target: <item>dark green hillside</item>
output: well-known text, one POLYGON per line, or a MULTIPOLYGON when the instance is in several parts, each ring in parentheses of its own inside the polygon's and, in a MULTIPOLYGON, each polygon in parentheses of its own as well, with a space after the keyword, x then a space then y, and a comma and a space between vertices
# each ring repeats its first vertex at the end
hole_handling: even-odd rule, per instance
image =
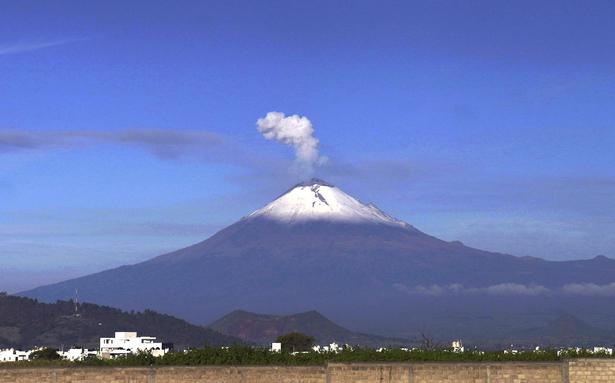
POLYGON ((171 316, 148 310, 141 312, 126 312, 110 307, 84 303, 78 304, 78 315, 75 315, 75 304, 70 301, 61 301, 51 304, 41 303, 32 299, 0 294, 0 347, 18 347, 27 348, 35 346, 66 347, 78 345, 86 347, 98 347, 100 337, 113 336, 115 331, 136 331, 142 335, 155 336, 165 342, 174 343, 176 348, 193 347, 203 347, 203 345, 228 345, 242 342, 237 338, 221 334, 213 330, 194 325, 171 316))

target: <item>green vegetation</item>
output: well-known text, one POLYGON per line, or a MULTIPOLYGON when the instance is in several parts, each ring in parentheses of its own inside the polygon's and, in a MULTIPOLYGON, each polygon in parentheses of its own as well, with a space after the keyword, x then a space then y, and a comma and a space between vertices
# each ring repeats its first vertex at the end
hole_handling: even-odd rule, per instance
POLYGON ((61 357, 58 353, 56 349, 50 348, 45 348, 35 351, 30 354, 30 359, 35 360, 59 360, 61 357))
POLYGON ((299 352, 310 351, 314 343, 314 338, 308 335, 303 334, 298 332, 292 332, 287 334, 281 335, 277 337, 276 342, 281 343, 283 353, 284 352, 299 352))
POLYGON ((318 353, 314 352, 294 353, 285 352, 277 353, 266 349, 241 346, 235 346, 227 348, 210 348, 196 349, 185 352, 171 352, 162 357, 157 358, 146 353, 110 360, 104 360, 96 358, 89 358, 83 361, 71 362, 60 360, 39 360, 0 364, 0 367, 10 367, 91 366, 188 366, 211 365, 280 365, 291 366, 324 365, 328 363, 391 362, 424 362, 428 361, 449 362, 488 362, 511 361, 526 361, 545 362, 573 358, 582 358, 610 357, 606 354, 571 351, 558 356, 556 350, 548 350, 536 352, 521 352, 514 354, 501 352, 473 352, 455 353, 448 350, 414 350, 406 351, 399 349, 384 350, 380 352, 373 349, 346 349, 338 353, 318 353))

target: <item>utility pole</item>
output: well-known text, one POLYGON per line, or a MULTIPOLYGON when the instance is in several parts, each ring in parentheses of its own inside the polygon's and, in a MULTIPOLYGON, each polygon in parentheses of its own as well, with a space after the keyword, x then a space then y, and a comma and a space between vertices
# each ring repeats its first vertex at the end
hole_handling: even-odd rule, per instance
POLYGON ((79 317, 82 315, 79 312, 79 308, 78 303, 79 305, 78 298, 78 290, 76 287, 75 291, 75 295, 73 300, 74 306, 74 316, 78 318, 79 317))

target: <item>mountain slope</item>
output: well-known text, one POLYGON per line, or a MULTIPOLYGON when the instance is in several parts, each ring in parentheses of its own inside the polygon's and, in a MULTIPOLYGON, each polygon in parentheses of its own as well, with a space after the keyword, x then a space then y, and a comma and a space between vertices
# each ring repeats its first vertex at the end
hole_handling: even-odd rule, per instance
POLYGON ((543 347, 566 347, 581 346, 588 347, 600 345, 609 345, 615 342, 615 335, 608 331, 592 326, 573 315, 569 314, 562 314, 550 320, 542 326, 534 327, 510 335, 510 342, 515 344, 536 345, 540 345, 543 347))
POLYGON ((564 289, 570 283, 602 285, 615 282, 615 261, 604 257, 587 260, 559 262, 488 252, 468 247, 458 242, 447 242, 426 234, 408 224, 388 216, 372 205, 363 204, 338 188, 317 179, 294 187, 271 203, 222 230, 203 242, 135 265, 125 266, 52 285, 37 288, 22 294, 48 301, 70 298, 77 287, 85 300, 130 309, 150 308, 180 316, 197 323, 207 323, 233 310, 288 313, 305 311, 313 308, 339 319, 342 324, 368 332, 406 334, 429 328, 454 336, 479 336, 488 331, 501 332, 503 320, 513 327, 520 320, 531 317, 530 312, 575 310, 611 323, 615 313, 608 296, 575 295, 564 289), (508 312, 510 306, 516 309, 508 315, 495 315, 488 327, 477 325, 471 314, 490 308, 489 315, 508 312), (452 322, 447 318, 453 310, 468 321, 452 322))
POLYGON ((312 311, 284 316, 258 314, 240 310, 236 310, 213 322, 209 327, 221 333, 238 337, 245 341, 265 345, 270 344, 280 335, 292 332, 300 332, 314 337, 317 345, 327 345, 333 342, 368 347, 397 346, 407 346, 411 341, 397 338, 391 338, 354 332, 338 325, 328 319, 316 311, 312 311))
POLYGON ((85 303, 78 305, 78 315, 75 315, 75 304, 69 301, 61 301, 51 304, 40 303, 31 299, 0 294, 0 348, 11 347, 30 348, 36 346, 56 347, 76 345, 87 347, 98 347, 100 337, 113 336, 115 331, 136 331, 140 334, 154 336, 168 343, 173 343, 178 350, 187 347, 201 347, 205 344, 214 345, 229 345, 243 342, 237 338, 198 326, 192 325, 180 319, 150 311, 131 313, 108 307, 85 303))

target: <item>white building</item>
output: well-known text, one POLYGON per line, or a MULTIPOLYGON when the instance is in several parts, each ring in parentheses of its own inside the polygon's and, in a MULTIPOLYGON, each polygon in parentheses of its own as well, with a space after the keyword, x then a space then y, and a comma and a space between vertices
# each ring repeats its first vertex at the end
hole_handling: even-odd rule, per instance
POLYGON ((464 351, 464 347, 461 341, 462 340, 454 340, 451 345, 453 352, 459 353, 463 353, 464 351))
POLYGON ((80 361, 84 359, 89 356, 98 356, 98 352, 95 350, 90 350, 82 348, 70 348, 69 350, 63 351, 58 352, 61 357, 66 360, 73 361, 80 361))
POLYGON ((165 345, 161 342, 157 342, 155 337, 145 336, 138 337, 136 332, 115 332, 115 338, 100 338, 100 356, 103 358, 113 358, 129 354, 135 354, 141 352, 151 353, 152 355, 157 357, 165 354, 169 351, 169 347, 165 345))
POLYGON ((4 349, 0 350, 0 362, 13 362, 27 360, 29 359, 29 355, 31 351, 22 351, 11 348, 9 349, 4 349))
POLYGON ((613 350, 612 348, 604 347, 594 347, 593 349, 593 353, 603 353, 607 355, 613 355, 613 350))
POLYGON ((335 343, 332 343, 327 346, 323 346, 317 345, 312 347, 312 351, 321 353, 327 352, 334 352, 336 353, 342 351, 343 347, 351 348, 347 345, 341 346, 338 344, 334 342, 335 343))
POLYGON ((271 352, 281 352, 282 348, 282 344, 278 342, 273 342, 271 346, 271 352))

